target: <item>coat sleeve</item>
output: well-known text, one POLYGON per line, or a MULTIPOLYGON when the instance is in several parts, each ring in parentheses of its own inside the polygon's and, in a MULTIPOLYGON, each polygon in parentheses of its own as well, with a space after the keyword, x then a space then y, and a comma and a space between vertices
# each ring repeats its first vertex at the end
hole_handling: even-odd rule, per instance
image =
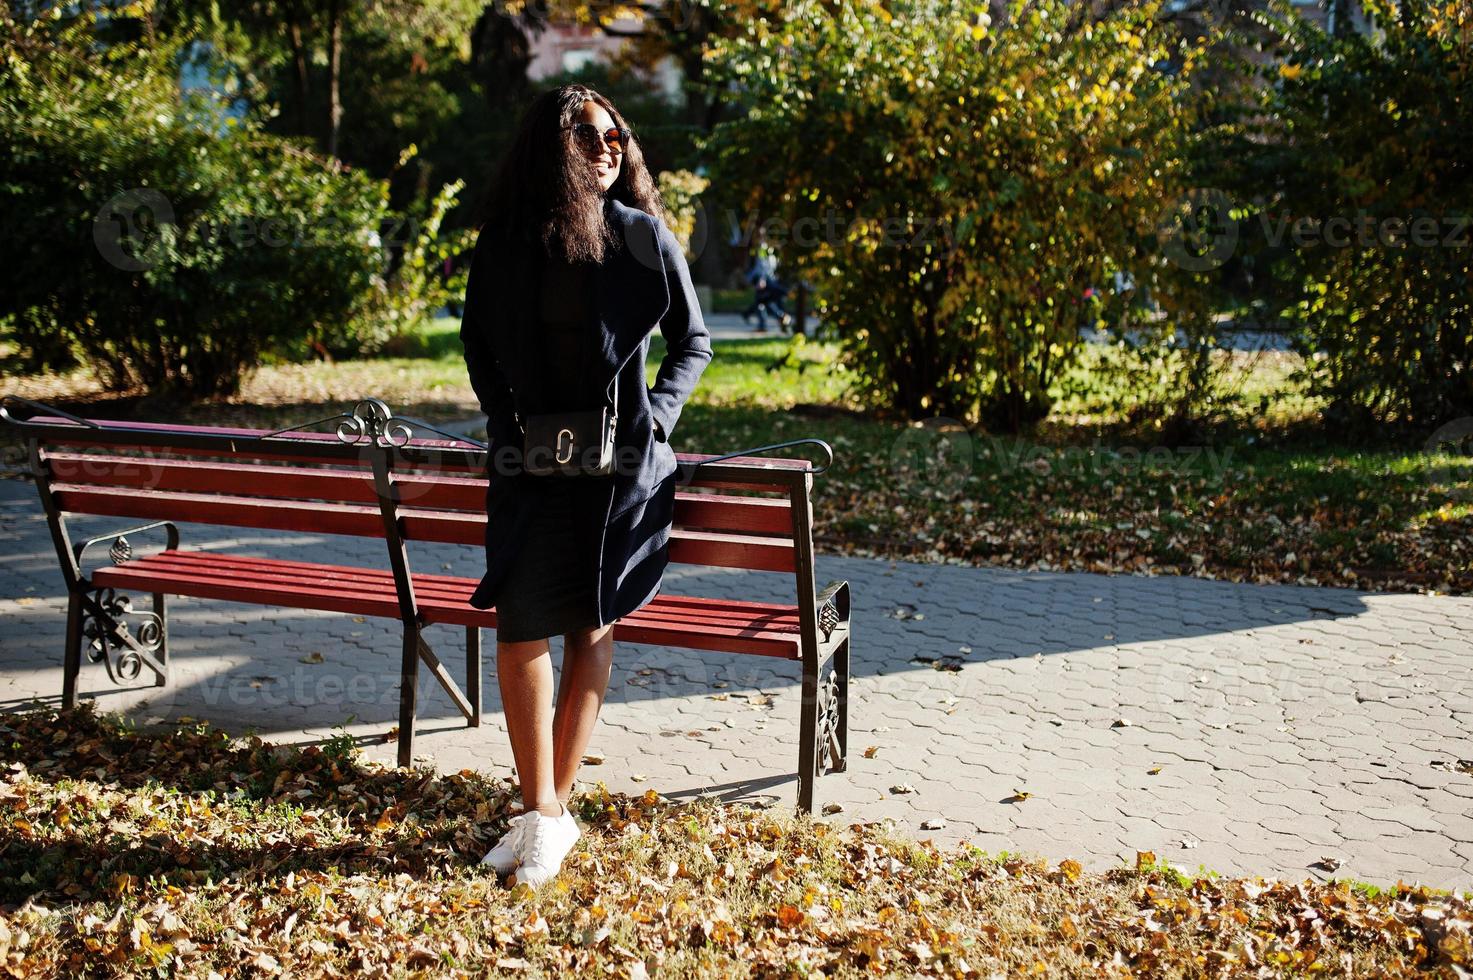
POLYGON ((661 257, 670 297, 670 306, 658 324, 667 347, 650 394, 651 407, 655 422, 657 439, 667 442, 689 397, 712 356, 710 333, 704 322, 692 282, 688 265, 678 241, 662 220, 656 218, 655 223, 661 257))
POLYGON ((511 387, 499 367, 490 340, 493 335, 487 318, 495 307, 487 303, 486 293, 492 287, 489 251, 478 238, 468 275, 460 333, 469 379, 480 404, 481 411, 486 414, 488 439, 495 445, 515 444, 513 434, 516 430, 511 387))

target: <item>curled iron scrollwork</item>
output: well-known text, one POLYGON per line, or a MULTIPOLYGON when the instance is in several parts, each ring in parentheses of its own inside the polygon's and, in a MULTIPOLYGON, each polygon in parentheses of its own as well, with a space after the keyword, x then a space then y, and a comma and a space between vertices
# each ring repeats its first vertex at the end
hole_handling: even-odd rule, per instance
POLYGON ((164 627, 161 618, 153 612, 134 612, 130 597, 117 595, 113 588, 95 590, 93 601, 84 607, 82 630, 86 642, 85 649, 89 662, 103 662, 112 683, 116 685, 130 682, 138 677, 144 665, 139 649, 155 655, 163 643, 164 627), (142 619, 135 631, 131 631, 124 619, 135 614, 142 619))
POLYGON ((133 554, 132 546, 125 536, 119 534, 109 549, 109 555, 114 564, 123 564, 130 560, 133 554))
POLYGON ((820 679, 818 694, 817 724, 816 728, 817 750, 814 757, 817 773, 822 773, 825 767, 825 757, 833 767, 841 767, 844 761, 840 752, 840 704, 837 672, 831 668, 820 679))
POLYGON ((427 430, 478 449, 487 449, 486 444, 441 430, 422 421, 394 416, 385 401, 375 397, 368 397, 356 403, 351 413, 343 413, 263 434, 259 438, 264 440, 278 437, 328 423, 337 423, 336 436, 341 442, 351 445, 367 442, 375 446, 402 448, 413 440, 415 428, 427 430))
POLYGON ((337 429, 338 439, 349 444, 356 444, 367 438, 370 442, 401 447, 407 444, 413 437, 412 429, 404 422, 394 418, 386 403, 377 398, 367 398, 356 404, 351 415, 342 416, 337 429))
POLYGON ((818 609, 818 625, 825 641, 829 640, 833 631, 840 623, 841 617, 834 601, 831 599, 818 609))

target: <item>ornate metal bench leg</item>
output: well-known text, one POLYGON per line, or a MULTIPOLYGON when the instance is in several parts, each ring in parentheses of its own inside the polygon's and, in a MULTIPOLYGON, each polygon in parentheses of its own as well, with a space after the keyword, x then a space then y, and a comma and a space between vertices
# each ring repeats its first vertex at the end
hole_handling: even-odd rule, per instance
POLYGON ((76 707, 78 682, 82 657, 82 643, 83 597, 80 592, 71 592, 69 596, 64 657, 63 707, 69 709, 76 707))
POLYGON ((155 599, 152 612, 135 611, 129 596, 117 594, 113 588, 78 590, 70 595, 67 660, 64 665, 63 705, 75 706, 80 655, 73 670, 73 652, 84 653, 90 662, 102 662, 112 682, 120 686, 134 681, 145 668, 155 673, 157 687, 167 683, 168 668, 158 655, 165 643, 165 624, 159 613, 160 603, 155 599), (136 629, 129 628, 129 617, 139 618, 136 629), (77 629, 73 635, 72 622, 75 617, 77 629))
POLYGON ((819 671, 805 663, 804 670, 800 719, 798 776, 799 780, 798 807, 800 812, 812 815, 815 802, 815 784, 822 758, 819 740, 820 696, 819 671))
POLYGON ((417 627, 406 625, 404 629, 404 639, 401 670, 400 716, 398 742, 398 765, 404 768, 412 765, 418 672, 420 635, 417 627))
POLYGON ((816 670, 804 669, 802 712, 800 721, 799 810, 811 815, 815 805, 815 787, 817 779, 830 764, 836 772, 846 768, 847 736, 847 644, 842 649, 844 660, 839 658, 838 653, 825 659, 816 670))
POLYGON ((153 601, 153 610, 159 624, 160 632, 157 654, 158 661, 166 668, 166 672, 156 676, 155 687, 166 687, 170 680, 171 668, 168 657, 168 627, 166 595, 156 592, 152 597, 153 601))
POLYGON ((836 686, 836 738, 838 749, 838 756, 834 761, 834 772, 844 772, 847 768, 847 723, 849 692, 850 664, 850 637, 846 637, 835 654, 834 663, 836 686))
POLYGON ((480 628, 476 626, 466 627, 467 683, 466 693, 474 712, 469 727, 480 727, 482 723, 482 658, 480 628))

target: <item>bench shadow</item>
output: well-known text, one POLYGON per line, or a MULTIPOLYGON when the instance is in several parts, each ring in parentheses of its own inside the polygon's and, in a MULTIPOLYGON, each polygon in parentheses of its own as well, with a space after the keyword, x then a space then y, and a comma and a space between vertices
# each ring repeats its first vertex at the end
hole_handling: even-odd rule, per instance
POLYGON ((371 766, 340 751, 323 751, 321 743, 289 744, 233 740, 223 728, 119 727, 88 701, 71 711, 0 715, 0 764, 24 767, 25 777, 59 787, 73 780, 131 797, 189 797, 191 817, 259 824, 261 828, 294 828, 292 833, 261 833, 261 843, 220 842, 178 833, 173 827, 155 833, 146 817, 130 812, 96 813, 94 789, 73 798, 71 816, 46 813, 41 836, 26 820, 6 820, 0 831, 0 904, 17 904, 39 896, 64 902, 116 899, 122 875, 186 886, 212 878, 265 884, 295 872, 337 870, 342 873, 429 875, 475 865, 512 813, 512 787, 481 773, 437 774, 371 766))
POLYGON ((750 801, 752 797, 763 795, 760 791, 780 786, 784 788, 783 796, 788 795, 787 787, 796 785, 797 772, 718 783, 684 789, 661 790, 661 795, 679 801, 707 798, 720 802, 750 801))
MULTIPOLYGON (((1153 644, 1138 666, 1174 684, 1223 660, 1222 650, 1256 629, 1349 619, 1367 611, 1366 592, 1334 588, 1237 584, 1197 578, 1058 573, 818 555, 817 587, 835 578, 852 582, 854 643, 851 675, 859 684, 903 684, 950 670, 946 682, 961 699, 989 697, 1003 663, 1064 655, 1118 667, 1128 647, 1153 644)), ((288 732, 271 736, 300 745, 324 744, 321 732, 346 722, 390 728, 398 723, 399 626, 397 622, 273 609, 268 623, 245 615, 263 608, 226 602, 171 599, 170 633, 175 679, 168 688, 153 688, 150 678, 113 689, 99 664, 83 665, 84 696, 109 711, 109 696, 123 691, 156 702, 129 713, 143 719, 163 703, 172 714, 204 717, 229 730, 286 723, 288 732), (299 636, 309 631, 327 653, 324 662, 304 666, 299 636)), ((682 700, 751 691, 783 695, 778 731, 787 742, 796 737, 801 668, 798 662, 620 643, 605 704, 669 711, 682 700)), ((11 612, 0 641, 7 671, 39 672, 60 691, 64 596, 45 522, 25 524, 0 571, 11 581, 37 582, 32 604, 11 612)), ((673 565, 665 572, 665 594, 792 603, 792 574, 673 565)), ((187 524, 183 543, 266 557, 288 557, 301 550, 294 536, 187 524)), ((469 727, 421 664, 416 753, 433 753, 436 736, 469 727)), ((475 548, 414 543, 411 564, 418 571, 474 577, 484 568, 475 548)), ((427 628, 426 638, 462 690, 466 688, 463 628, 438 625, 427 628)), ((383 566, 381 542, 317 538, 323 560, 383 566)), ((502 711, 495 671, 495 632, 481 631, 483 708, 488 715, 502 711)), ((0 492, 8 514, 39 515, 34 486, 21 482, 0 492)), ((75 519, 74 538, 116 527, 113 522, 75 519)), ((5 710, 32 702, 18 697, 0 703, 5 710)), ((561 640, 553 639, 554 666, 561 662, 561 640)), ((59 694, 46 693, 43 704, 59 704, 59 694)))

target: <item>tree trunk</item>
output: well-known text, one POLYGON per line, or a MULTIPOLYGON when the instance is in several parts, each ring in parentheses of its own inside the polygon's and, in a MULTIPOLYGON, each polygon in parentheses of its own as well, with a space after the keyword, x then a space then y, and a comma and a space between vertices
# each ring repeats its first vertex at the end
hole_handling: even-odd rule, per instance
POLYGON ((340 93, 340 77, 342 41, 342 13, 340 0, 330 0, 327 6, 328 11, 329 49, 328 82, 329 113, 326 152, 329 157, 337 159, 342 112, 340 93))
POLYGON ((293 68, 293 86, 296 104, 297 132, 302 135, 310 135, 311 131, 307 101, 309 84, 309 69, 307 53, 303 39, 301 10, 297 2, 286 3, 287 32, 292 54, 293 68))
POLYGON ((308 97, 308 64, 299 24, 292 24, 289 33, 294 65, 294 91, 296 103, 297 131, 303 135, 309 135, 311 131, 310 127, 307 101, 308 97))

